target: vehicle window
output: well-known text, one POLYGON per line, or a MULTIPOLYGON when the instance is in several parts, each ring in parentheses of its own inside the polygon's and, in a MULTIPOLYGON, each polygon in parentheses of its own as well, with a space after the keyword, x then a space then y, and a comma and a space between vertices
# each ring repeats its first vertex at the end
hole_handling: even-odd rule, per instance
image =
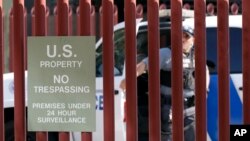
MULTIPOLYGON (((230 44, 229 42, 230 48, 230 73, 242 73, 242 33, 241 28, 230 28, 229 32, 230 34, 230 40, 229 38, 230 44)), ((207 28, 207 63, 211 74, 217 74, 217 51, 217 28, 207 28)))
MULTIPOLYGON (((124 42, 125 37, 124 33, 124 29, 120 29, 122 30, 117 30, 114 34, 114 67, 114 74, 115 76, 119 76, 122 75, 124 64, 124 50, 125 40, 124 42)), ((102 77, 103 75, 103 65, 102 61, 103 53, 103 47, 101 43, 100 47, 97 48, 96 53, 96 77, 102 77)))

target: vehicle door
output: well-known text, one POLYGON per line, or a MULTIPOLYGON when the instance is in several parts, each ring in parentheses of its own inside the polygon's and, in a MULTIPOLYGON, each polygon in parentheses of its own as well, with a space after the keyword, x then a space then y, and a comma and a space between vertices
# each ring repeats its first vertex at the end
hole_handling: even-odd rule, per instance
MULTIPOLYGON (((121 94, 119 94, 119 84, 123 77, 124 57, 124 47, 125 45, 124 41, 125 37, 124 28, 117 30, 114 33, 114 95, 115 121, 115 136, 116 140, 121 140, 122 134, 122 119, 121 115, 120 106, 121 94)), ((103 99, 103 64, 102 60, 103 56, 103 47, 101 43, 100 46, 97 47, 96 52, 96 127, 96 132, 94 132, 93 136, 93 140, 103 140, 104 136, 103 135, 103 99)))
MULTIPOLYGON (((242 37, 241 28, 234 27, 230 27, 229 31, 230 35, 229 43, 230 47, 230 103, 230 124, 242 124, 242 37)), ((208 132, 210 137, 212 141, 218 141, 218 66, 217 59, 218 61, 217 54, 218 56, 217 49, 217 27, 207 27, 207 63, 209 67, 210 73, 210 83, 207 102, 207 118, 208 132)))
MULTIPOLYGON (((141 22, 139 28, 137 35, 137 57, 136 55, 137 63, 138 63, 145 58, 148 57, 148 31, 147 22, 141 22)), ((160 48, 170 47, 170 40, 171 42, 170 33, 170 23, 168 22, 162 22, 161 21, 159 30, 160 36, 160 48)), ((144 84, 138 84, 137 87, 138 91, 137 92, 137 98, 138 100, 137 105, 139 102, 143 102, 145 99, 146 98, 142 97, 139 91, 143 88, 143 89, 147 89, 148 86, 143 85, 146 83, 142 83, 144 84)), ((122 93, 121 105, 121 109, 122 117, 124 117, 124 119, 126 119, 125 115, 126 97, 126 93, 122 93)), ((126 120, 124 120, 123 128, 124 134, 125 136, 126 134, 126 120)), ((143 126, 138 125, 138 129, 139 128, 143 126)), ((147 83, 147 80, 144 81, 147 83)), ((138 120, 142 120, 140 119, 138 118, 138 120)), ((147 79, 146 77, 145 79, 147 79)))

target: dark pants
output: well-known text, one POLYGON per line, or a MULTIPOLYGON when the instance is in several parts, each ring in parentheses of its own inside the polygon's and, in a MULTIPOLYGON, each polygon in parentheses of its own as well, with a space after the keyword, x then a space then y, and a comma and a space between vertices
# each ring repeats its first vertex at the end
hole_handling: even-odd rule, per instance
MULTIPOLYGON (((171 97, 165 95, 161 95, 161 130, 162 130, 161 137, 162 138, 161 141, 172 141, 172 125, 171 120, 169 115, 172 113, 170 113, 171 107, 171 97)), ((194 112, 192 111, 190 111, 194 114, 187 114, 190 116, 185 116, 184 114, 184 141, 195 141, 195 125, 194 112)), ((190 105, 194 106, 193 105, 189 103, 184 103, 184 107, 186 108, 190 107, 188 106, 190 105)))
MULTIPOLYGON (((184 141, 195 141, 195 128, 194 121, 193 123, 185 127, 184 128, 184 141)), ((172 141, 172 136, 171 132, 162 132, 161 135, 161 141, 172 141)), ((139 133, 138 136, 138 141, 148 141, 149 139, 149 134, 147 133, 139 133)))
MULTIPOLYGON (((170 102, 167 97, 166 99, 163 95, 161 98, 161 141, 172 141, 172 125, 170 117, 171 101, 170 102)), ((148 107, 146 106, 139 106, 138 109, 138 140, 141 141, 148 141, 149 139, 148 120, 148 107)), ((194 115, 192 115, 188 117, 186 116, 184 119, 184 140, 187 141, 195 141, 195 124, 194 115)))
MULTIPOLYGON (((185 118, 184 123, 185 127, 184 128, 184 141, 195 141, 195 123, 192 117, 192 119, 185 118)), ((161 135, 161 141, 172 141, 172 136, 171 131, 169 132, 162 132, 161 135)))

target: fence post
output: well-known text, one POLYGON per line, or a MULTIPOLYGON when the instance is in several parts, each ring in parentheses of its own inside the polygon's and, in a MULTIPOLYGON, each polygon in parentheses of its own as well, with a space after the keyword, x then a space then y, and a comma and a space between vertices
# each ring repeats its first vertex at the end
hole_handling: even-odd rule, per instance
MULTIPOLYGON (((47 14, 46 5, 46 1, 44 0, 36 0, 35 3, 35 7, 32 8, 32 26, 33 24, 32 29, 33 29, 32 32, 34 36, 46 36, 47 34, 47 20, 46 12, 47 14)), ((48 139, 48 133, 46 132, 37 132, 36 135, 36 140, 39 141, 47 141, 48 139)))
POLYGON ((194 12, 195 16, 194 21, 195 19, 195 26, 194 24, 195 30, 195 39, 197 39, 194 44, 195 48, 195 110, 196 122, 195 130, 196 128, 195 140, 198 141, 206 141, 207 135, 207 124, 206 122, 207 112, 206 103, 207 105, 206 98, 207 91, 206 88, 206 77, 204 80, 204 76, 206 76, 206 25, 205 21, 206 11, 206 5, 205 1, 199 0, 198 0, 194 2, 194 7, 195 11, 194 12))
POLYGON ((250 94, 249 96, 250 90, 250 67, 248 63, 248 62, 250 55, 250 50, 249 46, 250 42, 250 26, 249 28, 250 23, 250 19, 249 14, 250 16, 250 11, 246 4, 250 5, 250 1, 248 0, 242 0, 242 16, 243 24, 242 43, 243 51, 242 49, 243 59, 243 77, 242 75, 243 83, 243 90, 244 88, 243 95, 243 118, 244 124, 250 124, 250 111, 249 113, 250 107, 250 94))
POLYGON ((213 3, 209 3, 207 6, 207 14, 210 15, 215 15, 215 7, 213 3))
MULTIPOLYGON (((142 4, 138 4, 136 7, 136 18, 143 18, 143 5, 142 4)), ((125 14, 126 14, 126 13, 125 12, 125 14)))
POLYGON ((114 20, 113 25, 116 25, 118 22, 118 9, 116 5, 114 5, 113 8, 113 12, 114 20))
POLYGON ((126 66, 126 95, 126 112, 124 112, 128 115, 125 115, 126 119, 126 134, 127 132, 126 140, 129 141, 137 141, 138 137, 138 131, 137 104, 137 88, 136 67, 136 54, 137 50, 136 43, 136 0, 126 0, 125 3, 125 39, 126 39, 125 43, 126 47, 125 46, 126 52, 126 62, 125 60, 126 66))
POLYGON ((113 13, 113 0, 102 0, 102 17, 103 17, 101 21, 102 27, 106 27, 102 29, 103 41, 103 73, 104 73, 103 77, 103 81, 104 109, 104 141, 114 141, 115 134, 114 127, 115 129, 114 120, 115 122, 114 115, 114 65, 114 61, 113 32, 113 20, 114 22, 113 13))
POLYGON ((149 106, 149 140, 152 141, 160 141, 161 139, 161 119, 160 112, 161 114, 160 107, 160 77, 159 58, 159 0, 149 0, 147 4, 148 10, 147 14, 148 16, 148 47, 149 65, 148 69, 149 73, 149 81, 148 85, 149 89, 149 96, 148 100, 149 106))
POLYGON ((0 99, 0 140, 5 140, 4 127, 4 102, 3 104, 4 99, 3 82, 4 63, 4 48, 3 37, 4 33, 3 28, 3 13, 2 0, 0 0, 0 94, 1 92, 0 99))
MULTIPOLYGON (((90 35, 94 36, 95 34, 96 36, 96 19, 95 8, 92 4, 90 11, 90 35)), ((80 7, 77 7, 76 14, 77 12, 77 30, 78 28, 77 33, 77 35, 80 35, 80 27, 81 27, 80 20, 80 7)), ((82 22, 83 26, 85 23, 86 22, 82 22)), ((82 28, 86 28, 87 27, 82 27, 82 28)))
POLYGON ((13 72, 14 67, 13 69, 14 55, 13 55, 14 53, 14 49, 13 45, 14 39, 14 33, 13 35, 14 31, 14 25, 13 12, 13 8, 11 8, 9 14, 9 61, 8 59, 9 65, 9 71, 12 72, 13 72))
POLYGON ((91 7, 91 14, 90 12, 91 16, 91 25, 90 23, 91 29, 91 35, 94 36, 96 35, 96 20, 95 7, 93 4, 91 7))
POLYGON ((69 6, 69 8, 68 13, 69 11, 68 16, 68 34, 69 36, 73 35, 73 22, 72 24, 73 16, 72 18, 73 11, 71 6, 69 6))
MULTIPOLYGON (((69 28, 68 30, 69 24, 69 4, 68 0, 57 0, 57 14, 56 19, 57 23, 56 28, 57 26, 58 32, 56 33, 57 35, 58 36, 68 36, 69 34, 69 28)), ((59 132, 59 140, 62 141, 69 141, 70 135, 69 137, 69 132, 59 132)))
POLYGON ((239 11, 239 7, 237 3, 235 1, 231 6, 230 8, 231 14, 236 15, 237 15, 239 11))
POLYGON ((173 141, 183 141, 184 139, 183 126, 184 128, 183 115, 183 106, 184 108, 183 101, 183 80, 182 76, 183 71, 183 67, 182 42, 182 0, 171 0, 171 22, 176 24, 171 24, 171 40, 172 60, 172 71, 171 75, 172 93, 172 116, 173 137, 173 141))
POLYGON ((24 0, 13 0, 13 7, 14 33, 14 40, 13 44, 14 48, 14 86, 15 84, 14 91, 14 106, 15 104, 14 111, 14 116, 19 118, 14 118, 14 122, 15 126, 14 131, 15 137, 15 141, 26 141, 26 122, 25 97, 25 75, 24 70, 25 72, 24 64, 25 66, 24 59, 24 42, 25 44, 24 37, 25 32, 24 29, 24 0))
MULTIPOLYGON (((32 21, 32 35, 35 36, 35 7, 32 7, 31 11, 32 21)), ((46 13, 45 17, 46 15, 45 22, 46 26, 45 27, 45 34, 43 35, 47 35, 48 33, 48 28, 49 22, 47 21, 49 21, 48 17, 49 19, 49 13, 50 15, 49 11, 49 7, 46 7, 46 11, 45 15, 46 13)), ((39 30, 41 30, 40 28, 39 30)))
POLYGON ((229 0, 219 0, 217 4, 217 13, 218 17, 217 18, 218 22, 217 35, 217 40, 218 64, 218 96, 219 94, 218 101, 219 109, 218 113, 219 117, 218 121, 219 125, 219 131, 218 135, 219 137, 219 141, 228 141, 230 136, 229 126, 230 122, 229 115, 230 117, 229 104, 230 97, 229 84, 229 60, 230 62, 229 53, 229 23, 228 19, 229 15, 229 0))
MULTIPOLYGON (((103 37, 103 29, 104 31, 103 26, 103 22, 102 24, 103 20, 103 15, 104 17, 103 10, 103 3, 101 7, 100 5, 99 11, 100 17, 100 22, 101 20, 100 25, 100 35, 99 33, 100 37, 103 37)), ((112 10, 113 8, 112 15, 112 19, 113 17, 112 22, 113 23, 112 26, 116 24, 117 24, 118 20, 118 13, 117 6, 115 5, 113 5, 112 10)))
MULTIPOLYGON (((91 0, 82 0, 78 3, 80 4, 79 7, 79 14, 78 12, 79 17, 78 19, 79 23, 78 30, 80 30, 80 35, 83 36, 90 36, 91 32, 91 24, 90 26, 91 20, 91 16, 90 18, 91 10, 91 0)), ((92 133, 90 132, 83 132, 82 131, 81 136, 82 141, 91 141, 92 139, 92 133)))
POLYGON ((163 9, 167 9, 167 5, 163 3, 161 5, 160 3, 159 9, 162 10, 163 9))
POLYGON ((24 28, 23 26, 24 30, 23 28, 24 34, 24 38, 23 36, 24 40, 24 69, 27 70, 27 10, 24 6, 24 28))
MULTIPOLYGON (((72 23, 72 11, 71 7, 68 7, 68 20, 67 18, 68 23, 62 23, 60 24, 65 24, 60 26, 65 26, 63 25, 67 24, 67 33, 68 35, 72 35, 73 34, 72 23)), ((54 30, 56 31, 54 31, 57 36, 59 33, 59 29, 58 25, 60 25, 59 23, 60 23, 58 20, 58 15, 59 17, 58 12, 58 6, 59 5, 55 6, 53 12, 55 20, 54 21, 55 28, 54 30)))
POLYGON ((92 26, 90 25, 91 21, 90 17, 91 11, 91 1, 89 0, 81 0, 79 4, 80 4, 79 7, 80 5, 79 10, 79 19, 80 17, 79 21, 80 21, 79 25, 80 25, 78 30, 80 30, 80 35, 85 36, 89 36, 91 33, 90 27, 92 26))

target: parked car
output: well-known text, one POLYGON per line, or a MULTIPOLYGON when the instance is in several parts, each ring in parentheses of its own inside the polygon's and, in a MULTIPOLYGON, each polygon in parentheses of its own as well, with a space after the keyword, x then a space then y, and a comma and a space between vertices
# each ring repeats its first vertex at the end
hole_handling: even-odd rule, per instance
MULTIPOLYGON (((242 37, 241 33, 242 29, 242 15, 230 15, 229 18, 230 46, 230 109, 230 123, 235 124, 242 123, 242 49, 242 37)), ((207 123, 208 127, 207 130, 208 140, 217 141, 218 139, 218 97, 217 52, 217 16, 210 16, 206 17, 207 47, 207 60, 210 72, 210 83, 207 101, 207 123)), ((124 109, 125 95, 119 88, 120 81, 125 78, 125 27, 125 23, 123 22, 114 26, 114 51, 115 61, 114 72, 115 106, 115 140, 120 141, 126 141, 126 123, 124 120, 124 109)), ((93 134, 93 141, 101 141, 104 139, 103 130, 103 85, 102 62, 102 38, 96 44, 96 130, 93 134)), ((14 77, 13 73, 4 74, 4 100, 5 122, 6 135, 13 139, 14 135, 13 133, 14 129, 13 123, 14 115, 13 117, 14 105, 14 77)), ((148 31, 147 29, 148 23, 146 19, 136 19, 137 56, 138 61, 145 57, 147 54, 147 37, 148 31)), ((171 23, 167 17, 162 17, 160 20, 160 47, 166 47, 170 45, 170 27, 171 23)), ((71 132, 71 141, 79 141, 81 140, 79 132, 71 132)), ((194 18, 187 18, 183 21, 183 25, 194 26, 194 18)), ((29 134, 32 138, 33 134, 29 134)))

